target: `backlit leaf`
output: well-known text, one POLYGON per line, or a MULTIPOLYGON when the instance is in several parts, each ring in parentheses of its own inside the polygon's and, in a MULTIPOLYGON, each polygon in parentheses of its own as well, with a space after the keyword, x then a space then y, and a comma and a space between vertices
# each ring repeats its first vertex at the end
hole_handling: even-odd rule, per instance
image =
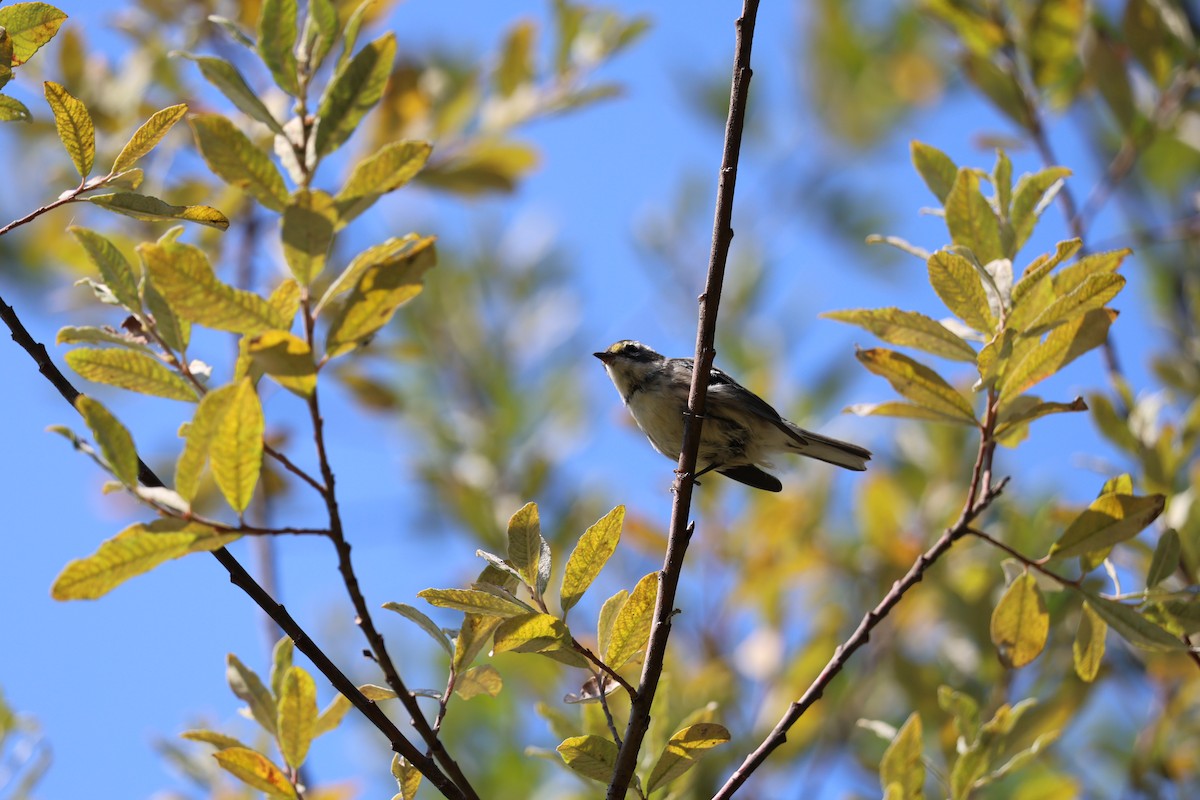
MULTIPOLYGON (((454 669, 461 672, 467 668, 487 645, 492 634, 502 621, 502 617, 490 615, 467 613, 464 618, 455 641, 454 657, 452 663, 454 669)), ((521 613, 526 613, 529 609, 521 609, 521 613)))
POLYGON ((257 674, 230 652, 227 657, 226 679, 233 693, 248 706, 254 719, 269 733, 274 734, 277 730, 278 711, 275 699, 257 674))
POLYGON ((258 481, 262 463, 264 421, 261 405, 251 380, 246 378, 235 384, 229 399, 229 405, 217 426, 216 434, 210 445, 211 465, 213 476, 222 494, 233 509, 241 514, 249 504, 258 481))
POLYGON ((1001 395, 1006 400, 1022 393, 1037 383, 1054 374, 1081 355, 1103 344, 1112 321, 1116 319, 1117 312, 1110 309, 1094 309, 1049 331, 1045 339, 1032 348, 1019 360, 1014 360, 1000 386, 1001 395))
POLYGON ((1107 493, 1097 498, 1091 505, 1072 521, 1060 538, 1050 549, 1050 557, 1057 560, 1108 548, 1137 535, 1160 515, 1165 506, 1165 497, 1158 494, 1142 497, 1127 494, 1107 493))
POLYGON ((67 14, 51 5, 40 2, 24 2, 0 6, 0 27, 4 28, 11 42, 12 50, 12 58, 11 65, 15 67, 23 64, 46 43, 52 39, 67 18, 67 14))
POLYGON ((618 669, 631 659, 637 652, 643 648, 650 635, 658 586, 658 572, 653 572, 644 576, 634 588, 614 619, 604 660, 612 669, 618 669))
POLYGON ((315 309, 314 314, 319 314, 326 305, 339 296, 354 289, 360 279, 367 270, 380 264, 399 263, 412 258, 423 249, 432 245, 435 237, 421 237, 417 234, 411 233, 400 238, 391 238, 380 244, 371 247, 359 253, 328 287, 315 309))
POLYGON ((315 683, 311 675, 300 667, 292 666, 285 674, 278 702, 278 742, 286 764, 297 769, 304 763, 311 743, 316 734, 316 722, 318 715, 315 683))
POLYGON ((339 65, 322 98, 317 113, 316 150, 318 155, 324 155, 340 146, 354 131, 362 118, 380 99, 392 69, 396 50, 396 41, 394 33, 388 33, 367 45, 350 59, 339 65))
POLYGON ((283 387, 302 397, 310 397, 315 389, 317 380, 316 367, 311 351, 305 341, 283 330, 270 330, 251 338, 248 343, 248 351, 255 364, 283 387))
POLYGON ((954 244, 970 249, 981 265, 1008 255, 1002 245, 999 220, 995 212, 981 192, 979 176, 971 169, 961 168, 945 201, 945 214, 946 222, 954 244))
POLYGON ((869 371, 886 378, 897 392, 918 405, 943 415, 958 418, 973 425, 976 421, 969 401, 932 369, 899 353, 881 348, 856 351, 856 357, 869 371))
POLYGON ((1041 652, 1045 645, 1049 629, 1049 614, 1035 578, 1026 572, 1017 577, 1005 592, 992 614, 990 629, 992 641, 998 649, 1001 660, 1010 667, 1019 668, 1033 661, 1041 652))
POLYGON ((917 348, 953 360, 975 363, 976 351, 964 340, 937 321, 922 314, 890 307, 888 308, 847 310, 821 313, 821 317, 859 325, 889 343, 917 348))
POLYGON ((141 125, 118 155, 111 170, 113 174, 124 172, 134 166, 138 160, 150 152, 186 113, 189 108, 183 104, 178 104, 163 109, 157 112, 141 125))
POLYGON ((107 238, 92 230, 76 226, 70 226, 67 230, 82 245, 90 260, 97 268, 105 284, 121 304, 131 310, 140 310, 141 306, 136 278, 132 266, 118 248, 107 238))
POLYGON ((193 418, 186 428, 185 444, 177 462, 175 473, 175 489, 187 502, 192 502, 197 495, 201 473, 209 458, 211 445, 237 391, 237 384, 231 384, 209 392, 201 399, 193 418))
POLYGON ((927 263, 930 284, 948 309, 975 330, 987 333, 994 332, 996 324, 979 273, 966 258, 956 253, 944 250, 932 254, 927 263))
POLYGON ((1031 321, 1025 331, 1026 335, 1036 335, 1090 310, 1101 308, 1121 291, 1126 282, 1123 276, 1110 273, 1102 273, 1088 276, 1072 291, 1059 297, 1048 306, 1035 318, 1031 321))
POLYGON ((605 655, 608 651, 611 643, 613 627, 617 616, 628 600, 630 595, 629 590, 621 589, 605 601, 598 616, 597 624, 598 644, 598 652, 605 655))
POLYGON ((181 738, 188 740, 200 742, 212 745, 219 749, 227 749, 233 747, 243 748, 247 746, 234 737, 214 731, 202 729, 195 729, 180 733, 181 738))
POLYGON ((410 181, 425 166, 432 149, 428 142, 405 140, 390 143, 354 166, 345 184, 334 200, 337 209, 338 227, 342 227, 367 209, 383 194, 396 190, 410 181))
POLYGON ((135 486, 138 481, 138 456, 130 433, 101 403, 86 395, 80 394, 75 401, 75 405, 91 430, 103 456, 117 479, 127 486, 135 486))
POLYGON ((297 64, 294 51, 297 37, 298 9, 297 0, 263 0, 259 19, 257 48, 262 58, 274 77, 277 85, 295 98, 300 93, 297 74, 297 64))
POLYGON ((1027 22, 1028 38, 1026 48, 1030 62, 1033 80, 1038 88, 1044 90, 1059 88, 1068 79, 1071 68, 1078 60, 1079 41, 1085 22, 1087 10, 1085 0, 1041 0, 1035 6, 1027 22))
POLYGON ((913 712, 896 734, 884 752, 880 765, 880 784, 885 792, 890 792, 893 786, 899 787, 899 791, 887 795, 890 799, 893 795, 899 800, 916 800, 922 796, 925 779, 925 767, 922 757, 923 748, 921 719, 917 712, 913 712))
POLYGON ((549 546, 541 534, 540 522, 536 504, 531 502, 527 504, 512 515, 508 524, 508 560, 519 573, 526 584, 539 596, 543 595, 549 574, 551 556, 549 546))
POLYGON ((676 732, 671 736, 650 773, 645 789, 646 795, 667 785, 685 773, 695 765, 703 755, 713 748, 726 743, 730 740, 730 733, 724 726, 711 722, 694 724, 676 732))
POLYGON ((279 318, 284 321, 288 328, 298 312, 302 296, 302 288, 293 278, 287 278, 280 282, 267 299, 268 304, 279 314, 279 318))
POLYGON ((317 190, 302 189, 293 195, 283 214, 281 222, 283 250, 286 262, 299 284, 306 286, 324 270, 333 237, 337 215, 333 199, 327 193, 317 190))
POLYGON ((512 192, 521 178, 533 170, 538 164, 538 151, 529 145, 517 142, 502 140, 477 140, 448 159, 429 164, 417 177, 421 183, 464 195, 472 196, 490 192, 512 192))
POLYGON ((1179 568, 1181 553, 1181 541, 1178 533, 1175 529, 1171 528, 1163 532, 1155 548, 1150 565, 1147 572, 1146 583, 1147 588, 1153 588, 1170 576, 1179 568))
POLYGON ((576 605, 614 552, 619 542, 625 515, 625 506, 619 505, 587 529, 570 555, 564 570, 560 594, 561 604, 564 614, 576 605))
POLYGON ((1023 395, 1004 407, 997 420, 996 435, 1001 437, 1007 431, 1015 427, 1047 415, 1056 413, 1079 412, 1088 410, 1088 406, 1080 397, 1069 403, 1043 401, 1033 395, 1023 395))
POLYGON ((559 650, 573 651, 570 634, 565 623, 549 614, 539 613, 529 613, 523 615, 506 618, 496 630, 494 634, 494 652, 499 653, 504 652, 541 653, 548 651, 559 650))
POLYGON ((572 771, 584 777, 607 784, 612 777, 616 762, 618 747, 614 742, 597 735, 586 735, 567 738, 556 748, 564 762, 572 771))
POLYGON ((1022 175, 1018 180, 1014 190, 1011 220, 1015 236, 1015 249, 1018 250, 1027 241, 1035 226, 1043 201, 1048 193, 1061 181, 1072 173, 1069 169, 1062 167, 1051 167, 1035 173, 1022 175))
POLYGON ((314 737, 320 736, 337 728, 342 720, 353 706, 351 702, 344 695, 338 694, 319 714, 314 727, 314 737))
POLYGON ((265 756, 253 750, 240 748, 231 748, 216 752, 214 756, 221 767, 252 788, 264 792, 271 797, 298 798, 297 793, 285 774, 265 756))
POLYGON ((914 140, 910 146, 913 164, 929 189, 941 203, 945 203, 957 177, 958 169, 954 163, 945 153, 930 145, 914 140))
POLYGON ((1163 628, 1149 620, 1135 609, 1120 602, 1103 598, 1088 592, 1083 592, 1088 602, 1098 615, 1115 632, 1131 644, 1145 650, 1155 652, 1166 652, 1186 650, 1188 646, 1181 640, 1163 628))
POLYGON ((131 192, 118 192, 88 196, 84 199, 88 202, 111 211, 143 221, 181 221, 192 222, 225 231, 229 226, 229 220, 217 209, 203 205, 178 206, 169 204, 158 198, 131 192))
POLYGON ((454 652, 453 646, 445 632, 435 622, 422 612, 410 605, 396 602, 387 602, 381 607, 395 612, 414 622, 441 646, 446 650, 447 654, 453 656, 454 652))
POLYGON ((519 20, 510 27, 505 36, 501 51, 501 55, 494 74, 494 84, 498 95, 503 98, 509 97, 521 86, 531 81, 535 73, 533 60, 535 49, 536 25, 530 20, 519 20))
POLYGON ((194 114, 188 120, 202 155, 211 170, 226 183, 243 189, 267 208, 282 213, 288 205, 289 197, 283 178, 270 158, 229 120, 218 114, 194 114))
POLYGON ((279 698, 282 692, 283 683, 288 671, 293 665, 295 647, 292 638, 283 635, 276 643, 272 651, 272 661, 270 675, 270 686, 272 694, 275 698, 279 698))
POLYGON ((499 672, 493 667, 489 665, 480 665, 470 668, 458 676, 455 682, 454 694, 465 700, 484 694, 493 697, 499 694, 503 686, 503 681, 499 672))
POLYGON ((470 613, 506 618, 530 613, 531 609, 519 603, 507 600, 485 591, 454 589, 427 589, 418 593, 418 596, 435 606, 455 609, 470 613))
POLYGON ((883 416, 962 424, 974 424, 973 420, 969 422, 958 413, 945 414, 926 407, 899 401, 889 401, 878 403, 864 403, 848 405, 843 411, 860 416, 883 416))
POLYGON ((237 108, 251 118, 266 124, 276 135, 284 135, 284 130, 254 90, 249 86, 235 65, 225 59, 181 53, 182 56, 196 63, 205 79, 222 93, 237 108))
POLYGON ((1099 672, 1105 649, 1108 626, 1086 600, 1082 605, 1081 614, 1073 644, 1073 661, 1076 674, 1084 681, 1089 683, 1093 681, 1099 672))
POLYGON ((65 359, 68 365, 83 378, 95 382, 115 386, 148 395, 192 402, 197 400, 196 390, 182 378, 156 359, 146 354, 125 350, 86 348, 78 348, 67 353, 65 359))
POLYGON ((45 81, 44 86, 45 97, 53 112, 59 138, 80 175, 85 178, 91 172, 95 154, 95 129, 90 115, 83 103, 68 93, 64 87, 51 81, 45 81))
POLYGON ((33 117, 28 108, 20 101, 8 95, 0 95, 0 121, 7 122, 11 121, 20 122, 32 122, 33 117))

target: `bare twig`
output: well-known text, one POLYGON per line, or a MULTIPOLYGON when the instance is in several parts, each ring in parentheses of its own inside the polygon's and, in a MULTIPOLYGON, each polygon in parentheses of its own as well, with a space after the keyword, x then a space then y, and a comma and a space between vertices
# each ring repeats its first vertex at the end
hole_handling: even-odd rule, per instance
POLYGON ((630 715, 607 795, 608 800, 623 800, 632 779, 642 742, 650 721, 650 711, 660 678, 671 628, 676 593, 685 555, 693 530, 688 520, 708 384, 713 359, 716 322, 728 253, 733 234, 731 222, 738 161, 751 74, 750 59, 758 4, 757 0, 744 0, 741 17, 736 22, 735 59, 728 116, 717 193, 713 235, 705 291, 700 297, 696 350, 681 450, 678 462, 670 529, 663 568, 660 573, 652 627, 637 693, 631 697, 630 715))

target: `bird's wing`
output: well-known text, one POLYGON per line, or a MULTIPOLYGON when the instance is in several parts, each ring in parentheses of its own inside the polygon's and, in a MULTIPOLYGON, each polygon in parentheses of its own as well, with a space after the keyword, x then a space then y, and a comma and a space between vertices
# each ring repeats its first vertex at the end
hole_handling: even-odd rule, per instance
POLYGON ((778 492, 782 491, 782 483, 778 478, 752 465, 744 465, 736 467, 716 470, 721 474, 751 487, 767 491, 778 492))

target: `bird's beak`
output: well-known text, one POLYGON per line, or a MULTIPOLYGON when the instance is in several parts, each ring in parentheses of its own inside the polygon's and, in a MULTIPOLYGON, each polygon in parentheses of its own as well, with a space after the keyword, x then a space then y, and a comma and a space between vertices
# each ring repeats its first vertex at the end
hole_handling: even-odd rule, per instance
POLYGON ((608 352, 596 352, 592 354, 606 365, 612 362, 615 357, 614 353, 608 352))

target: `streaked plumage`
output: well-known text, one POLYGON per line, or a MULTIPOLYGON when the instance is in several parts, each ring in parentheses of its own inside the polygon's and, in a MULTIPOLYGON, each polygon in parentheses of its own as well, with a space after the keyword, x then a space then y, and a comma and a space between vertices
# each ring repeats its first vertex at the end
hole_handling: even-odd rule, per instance
MULTIPOLYGON (((779 480, 759 467, 771 465, 769 458, 780 453, 798 454, 856 471, 865 470, 872 453, 862 447, 809 432, 782 418, 773 407, 715 367, 711 371, 696 474, 713 470, 755 488, 778 492, 783 488, 779 480)), ((607 372, 638 425, 658 451, 672 460, 678 459, 682 443, 684 420, 693 367, 692 359, 668 359, 637 341, 623 340, 594 355, 603 362, 607 372)))

